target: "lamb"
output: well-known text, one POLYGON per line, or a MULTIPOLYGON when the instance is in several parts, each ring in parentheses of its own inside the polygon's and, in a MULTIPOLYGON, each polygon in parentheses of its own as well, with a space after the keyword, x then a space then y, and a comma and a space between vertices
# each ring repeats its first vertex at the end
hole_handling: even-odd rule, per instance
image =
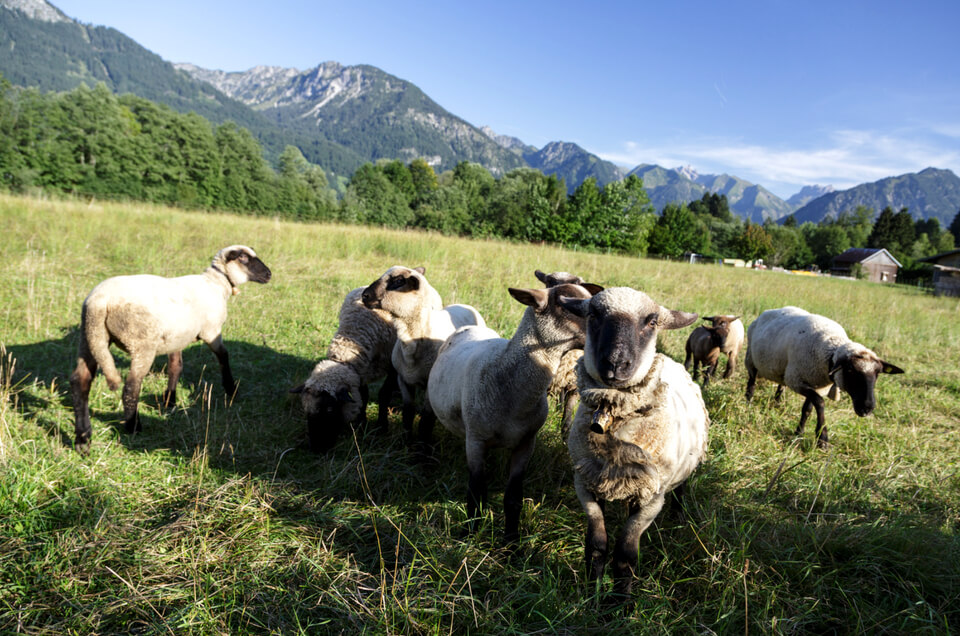
POLYGON ((801 436, 812 408, 816 410, 817 418, 816 436, 818 447, 825 448, 830 444, 825 424, 823 395, 839 400, 838 389, 849 393, 857 416, 867 416, 874 410, 876 403, 874 388, 879 373, 900 374, 903 370, 885 361, 863 345, 850 340, 842 326, 830 319, 795 307, 789 306, 765 311, 749 326, 745 363, 748 373, 746 396, 748 402, 753 398, 757 376, 778 383, 777 396, 779 400, 784 384, 805 398, 795 435, 801 436))
POLYGON ((684 368, 690 371, 691 361, 693 366, 692 377, 696 380, 701 364, 704 368, 704 379, 703 383, 704 389, 708 384, 710 378, 716 370, 719 360, 719 355, 729 332, 726 324, 716 327, 710 327, 702 325, 692 331, 686 342, 684 368))
MULTIPOLYGON (((548 394, 563 405, 561 420, 561 434, 566 438, 579 398, 576 386, 576 366, 583 353, 582 349, 570 349, 562 358, 553 380, 548 390, 548 394)), ((556 272, 547 274, 539 270, 535 270, 535 276, 548 288, 563 284, 583 285, 585 281, 579 276, 565 272, 556 272)))
POLYGON ((307 428, 310 447, 314 452, 325 452, 332 447, 347 425, 364 422, 369 395, 368 384, 384 378, 378 395, 378 424, 381 431, 388 427, 388 410, 390 399, 397 386, 396 373, 391 364, 391 355, 397 338, 390 315, 380 309, 369 309, 362 304, 363 287, 359 287, 348 293, 339 311, 339 326, 328 347, 325 359, 318 362, 308 379, 290 392, 300 395, 303 408, 307 415, 307 428))
POLYGON ((730 315, 716 315, 702 318, 711 322, 713 327, 727 326, 728 333, 719 352, 727 355, 727 364, 723 376, 726 380, 733 374, 739 353, 744 341, 744 327, 743 323, 738 316, 730 315))
POLYGON ((271 277, 271 271, 249 246, 233 245, 222 249, 213 257, 211 265, 201 274, 170 278, 148 275, 116 276, 103 281, 92 290, 83 303, 77 366, 70 378, 75 417, 75 448, 87 453, 92 430, 90 420, 88 396, 98 366, 102 369, 111 390, 119 388, 121 378, 109 349, 110 344, 115 344, 131 356, 130 368, 122 393, 125 429, 130 433, 142 430, 137 408, 141 385, 156 355, 167 354, 168 386, 162 397, 164 405, 175 403, 175 390, 182 368, 182 349, 196 340, 203 340, 216 355, 220 366, 223 387, 228 396, 235 394, 235 385, 221 331, 227 316, 227 299, 239 293, 239 286, 248 281, 267 283, 271 277))
POLYGON ((604 518, 604 502, 622 499, 628 506, 629 515, 613 552, 614 592, 624 600, 630 595, 639 554, 639 537, 653 521, 665 503, 665 495, 682 485, 698 466, 706 453, 709 418, 698 386, 680 364, 655 351, 658 331, 685 327, 695 321, 698 315, 661 307, 641 291, 621 287, 606 289, 588 300, 561 298, 561 305, 586 319, 585 355, 578 366, 578 383, 581 399, 568 439, 568 449, 574 468, 574 485, 588 522, 585 544, 585 560, 589 578, 596 581, 602 577, 609 548, 604 518))
POLYGON ((381 309, 392 317, 397 339, 390 358, 396 371, 402 402, 402 419, 405 433, 409 436, 412 432, 418 389, 424 393, 418 434, 422 442, 429 443, 435 418, 432 411, 427 388, 429 374, 442 344, 457 328, 468 325, 485 326, 485 321, 476 309, 468 305, 456 304, 443 307, 440 295, 424 277, 425 267, 412 268, 397 265, 390 268, 362 292, 363 305, 371 309, 381 309))
POLYGON ((587 300, 598 287, 565 284, 545 289, 508 289, 511 296, 528 307, 511 340, 502 339, 494 330, 480 326, 459 328, 442 346, 429 376, 428 393, 436 417, 448 430, 465 438, 468 469, 467 512, 471 530, 477 530, 479 508, 486 506, 487 492, 484 466, 487 449, 498 447, 511 452, 509 476, 504 497, 505 539, 509 545, 519 541, 519 518, 522 506, 522 483, 526 466, 534 450, 536 434, 545 422, 548 411, 547 390, 565 352, 583 345, 583 319, 564 310, 557 303, 559 295, 587 300))

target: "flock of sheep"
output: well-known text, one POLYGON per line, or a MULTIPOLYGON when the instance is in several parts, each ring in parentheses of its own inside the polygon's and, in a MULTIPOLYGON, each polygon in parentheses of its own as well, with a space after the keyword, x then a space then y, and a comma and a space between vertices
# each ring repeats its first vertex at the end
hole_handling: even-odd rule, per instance
MULTIPOLYGON (((615 594, 625 597, 630 594, 641 536, 660 511, 668 493, 677 493, 705 456, 710 419, 695 379, 702 364, 705 386, 716 371, 721 351, 729 357, 724 377, 730 377, 745 336, 738 316, 716 315, 688 337, 684 366, 655 350, 659 330, 684 328, 697 321, 697 314, 662 307, 644 293, 628 287, 603 288, 571 274, 535 272, 545 288, 507 290, 526 310, 512 338, 506 340, 487 327, 478 310, 467 305, 445 305, 420 268, 393 266, 372 283, 349 292, 340 310, 338 331, 308 379, 295 389, 306 413, 309 443, 317 453, 329 449, 350 425, 365 421, 369 384, 383 380, 379 395, 379 425, 386 428, 391 395, 400 389, 404 433, 410 436, 419 413, 418 447, 428 450, 435 421, 464 439, 468 469, 467 512, 473 530, 487 501, 485 455, 490 448, 504 448, 511 453, 504 502, 505 538, 509 545, 518 541, 524 471, 532 455, 537 433, 547 418, 549 393, 557 396, 565 411, 562 424, 574 472, 575 490, 589 521, 584 552, 589 578, 601 578, 609 554, 603 502, 623 501, 630 510, 612 554, 615 594)), ((140 430, 137 408, 141 383, 156 355, 167 354, 169 382, 163 402, 172 402, 182 364, 181 349, 202 339, 218 357, 224 390, 232 396, 235 386, 221 334, 229 299, 245 281, 268 283, 272 273, 250 247, 235 245, 220 250, 204 273, 171 279, 146 275, 113 277, 97 285, 83 302, 78 363, 70 379, 75 415, 75 448, 86 453, 90 442, 89 389, 99 366, 113 390, 121 381, 108 347, 113 343, 130 354, 132 363, 121 395, 127 432, 140 430)), ((777 383, 778 400, 785 385, 805 398, 797 434, 801 434, 812 409, 817 409, 817 445, 827 446, 822 396, 848 392, 858 416, 868 415, 875 407, 874 386, 879 373, 903 373, 864 346, 851 341, 838 323, 791 306, 764 311, 747 330, 747 400, 752 398, 757 376, 777 383)))

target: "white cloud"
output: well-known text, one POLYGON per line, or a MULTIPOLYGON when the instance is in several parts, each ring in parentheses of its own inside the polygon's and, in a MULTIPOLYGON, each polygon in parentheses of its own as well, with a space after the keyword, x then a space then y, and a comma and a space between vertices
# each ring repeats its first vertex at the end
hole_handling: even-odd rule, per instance
MULTIPOLYGON (((932 140, 929 129, 923 131, 904 131, 893 134, 883 134, 867 130, 839 130, 829 135, 821 142, 806 148, 773 147, 721 139, 705 139, 699 142, 656 145, 627 142, 620 152, 597 153, 605 159, 631 167, 644 163, 655 163, 669 168, 689 164, 702 173, 726 172, 764 186, 783 196, 788 196, 808 184, 832 185, 840 189, 901 174, 918 171, 930 166, 949 169, 960 174, 960 150, 953 144, 945 145, 932 140)), ((960 134, 960 126, 941 126, 935 132, 945 136, 949 130, 960 134)))

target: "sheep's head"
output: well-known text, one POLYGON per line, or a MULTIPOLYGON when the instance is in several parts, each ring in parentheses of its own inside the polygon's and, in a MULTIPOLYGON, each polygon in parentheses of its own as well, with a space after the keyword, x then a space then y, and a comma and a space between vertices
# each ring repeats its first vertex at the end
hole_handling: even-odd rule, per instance
POLYGON ((422 312, 442 309, 442 303, 438 293, 427 281, 424 275, 426 268, 418 267, 413 269, 402 266, 393 266, 380 277, 371 283, 362 293, 363 304, 369 309, 381 309, 396 317, 409 318, 422 312))
POLYGON ((723 346, 729 333, 729 323, 721 323, 719 325, 710 327, 703 325, 702 327, 708 334, 710 338, 711 346, 719 348, 723 346))
POLYGON ((560 304, 560 298, 588 300, 593 294, 601 292, 603 288, 597 285, 586 283, 584 285, 574 284, 562 284, 542 289, 526 289, 508 288, 510 295, 519 302, 528 306, 535 316, 534 328, 540 341, 546 346, 562 343, 566 343, 570 349, 583 348, 585 337, 585 318, 560 304))
POLYGON ((876 407, 875 386, 877 378, 881 373, 894 374, 902 374, 903 370, 882 360, 872 351, 855 342, 849 342, 836 350, 833 359, 833 367, 829 372, 830 377, 839 388, 850 395, 857 416, 868 416, 876 407))
POLYGON ((212 266, 225 275, 233 288, 235 288, 248 281, 260 283, 266 283, 271 279, 272 273, 268 267, 257 256, 253 249, 244 245, 233 245, 221 249, 213 259, 212 266))
POLYGON ((535 270, 535 276, 548 288, 557 286, 563 284, 583 285, 585 281, 579 276, 566 272, 555 272, 547 274, 539 270, 535 270))
MULTIPOLYGON (((289 391, 299 395, 307 419, 307 429, 310 448, 313 452, 324 453, 334 446, 337 440, 351 422, 356 421, 361 414, 362 403, 348 381, 316 381, 319 372, 315 369, 314 375, 304 383, 289 391)), ((334 363, 321 360, 316 369, 330 368, 334 363)))
POLYGON ((658 330, 683 328, 697 320, 697 314, 668 309, 660 306, 644 293, 631 288, 619 287, 604 290, 586 300, 561 297, 560 304, 586 320, 586 337, 584 361, 586 370, 595 380, 613 388, 624 388, 638 383, 647 375, 656 353, 656 341, 658 330))

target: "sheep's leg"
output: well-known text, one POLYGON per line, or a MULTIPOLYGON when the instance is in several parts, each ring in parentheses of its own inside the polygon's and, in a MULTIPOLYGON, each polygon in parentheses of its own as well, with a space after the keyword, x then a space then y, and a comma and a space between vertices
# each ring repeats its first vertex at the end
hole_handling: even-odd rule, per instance
POLYGON ((664 505, 665 497, 661 494, 645 506, 631 505, 628 518, 614 550, 612 566, 614 579, 614 594, 624 601, 630 596, 639 556, 639 538, 654 520, 664 505))
POLYGON ((522 488, 525 469, 534 451, 536 431, 523 439, 519 445, 514 449, 511 456, 509 476, 504 495, 505 541, 509 544, 518 543, 520 538, 519 527, 519 520, 522 508, 523 495, 522 488))
POLYGON ((748 379, 745 396, 747 403, 751 401, 754 394, 757 376, 758 373, 756 368, 749 364, 747 364, 748 374, 748 379))
POLYGON ((608 536, 605 528, 604 513, 604 501, 598 499, 587 489, 579 475, 575 474, 575 490, 587 517, 587 528, 585 540, 585 561, 588 579, 593 582, 602 578, 606 562, 608 547, 608 536))
POLYGON ((369 386, 365 384, 360 384, 359 390, 361 401, 359 412, 357 418, 356 424, 367 424, 367 419, 366 414, 369 401, 369 386))
POLYGON ((709 383, 710 379, 714 374, 719 363, 715 362, 710 365, 704 365, 704 378, 703 387, 705 388, 709 383))
POLYGON ((688 345, 685 352, 685 359, 683 365, 686 370, 690 370, 692 359, 693 361, 692 351, 688 345))
POLYGON ((561 422, 561 430, 562 438, 566 439, 569 433, 577 408, 579 400, 579 394, 577 390, 572 389, 565 392, 564 399, 564 405, 563 414, 561 422))
POLYGON ((828 444, 828 438, 825 426, 824 405, 823 398, 815 391, 811 389, 806 389, 800 392, 806 399, 803 405, 800 422, 794 434, 800 436, 803 434, 806 422, 812 410, 816 409, 817 419, 816 435, 818 447, 825 448, 828 444))
POLYGON ((384 380, 378 393, 378 426, 381 432, 386 432, 389 427, 389 406, 394 392, 399 389, 396 371, 391 367, 384 380))
POLYGON ((425 396, 422 410, 421 408, 418 430, 419 444, 423 452, 429 454, 432 446, 432 432, 436 421, 436 417, 429 402, 429 398, 425 396))
POLYGON ((216 338, 207 344, 216 356, 221 369, 222 383, 225 392, 228 397, 232 398, 236 391, 236 387, 229 363, 229 356, 227 350, 222 341, 222 336, 218 334, 216 338))
POLYGON ((468 527, 470 532, 474 533, 478 530, 481 512, 486 509, 487 499, 487 489, 485 473, 485 444, 481 441, 468 439, 466 443, 466 450, 467 464, 469 473, 467 499, 467 507, 468 527))
POLYGON ((700 361, 696 358, 693 362, 693 370, 691 376, 695 381, 699 374, 700 365, 700 361))
POLYGON ((70 377, 70 384, 75 416, 75 449, 84 454, 88 453, 92 430, 89 409, 89 392, 97 370, 97 364, 87 346, 85 338, 81 338, 77 365, 70 377))
POLYGON ((402 416, 403 430, 409 444, 413 429, 413 424, 416 413, 415 397, 414 388, 403 380, 398 378, 398 385, 400 390, 402 401, 402 416))
POLYGON ((141 354, 132 355, 130 368, 123 388, 122 397, 124 424, 127 433, 134 433, 143 430, 138 413, 138 403, 143 379, 149 371, 155 356, 152 352, 148 354, 141 354))
POLYGON ((162 402, 164 407, 175 406, 176 402, 176 389, 179 378, 181 374, 183 365, 182 360, 182 352, 179 351, 168 354, 167 372, 168 378, 168 384, 167 389, 162 396, 162 402))
POLYGON ((781 401, 783 393, 784 387, 785 386, 781 384, 777 386, 774 397, 775 402, 779 403, 781 401))
POLYGON ((736 363, 736 354, 728 354, 727 364, 723 376, 725 380, 731 377, 735 369, 736 363))

